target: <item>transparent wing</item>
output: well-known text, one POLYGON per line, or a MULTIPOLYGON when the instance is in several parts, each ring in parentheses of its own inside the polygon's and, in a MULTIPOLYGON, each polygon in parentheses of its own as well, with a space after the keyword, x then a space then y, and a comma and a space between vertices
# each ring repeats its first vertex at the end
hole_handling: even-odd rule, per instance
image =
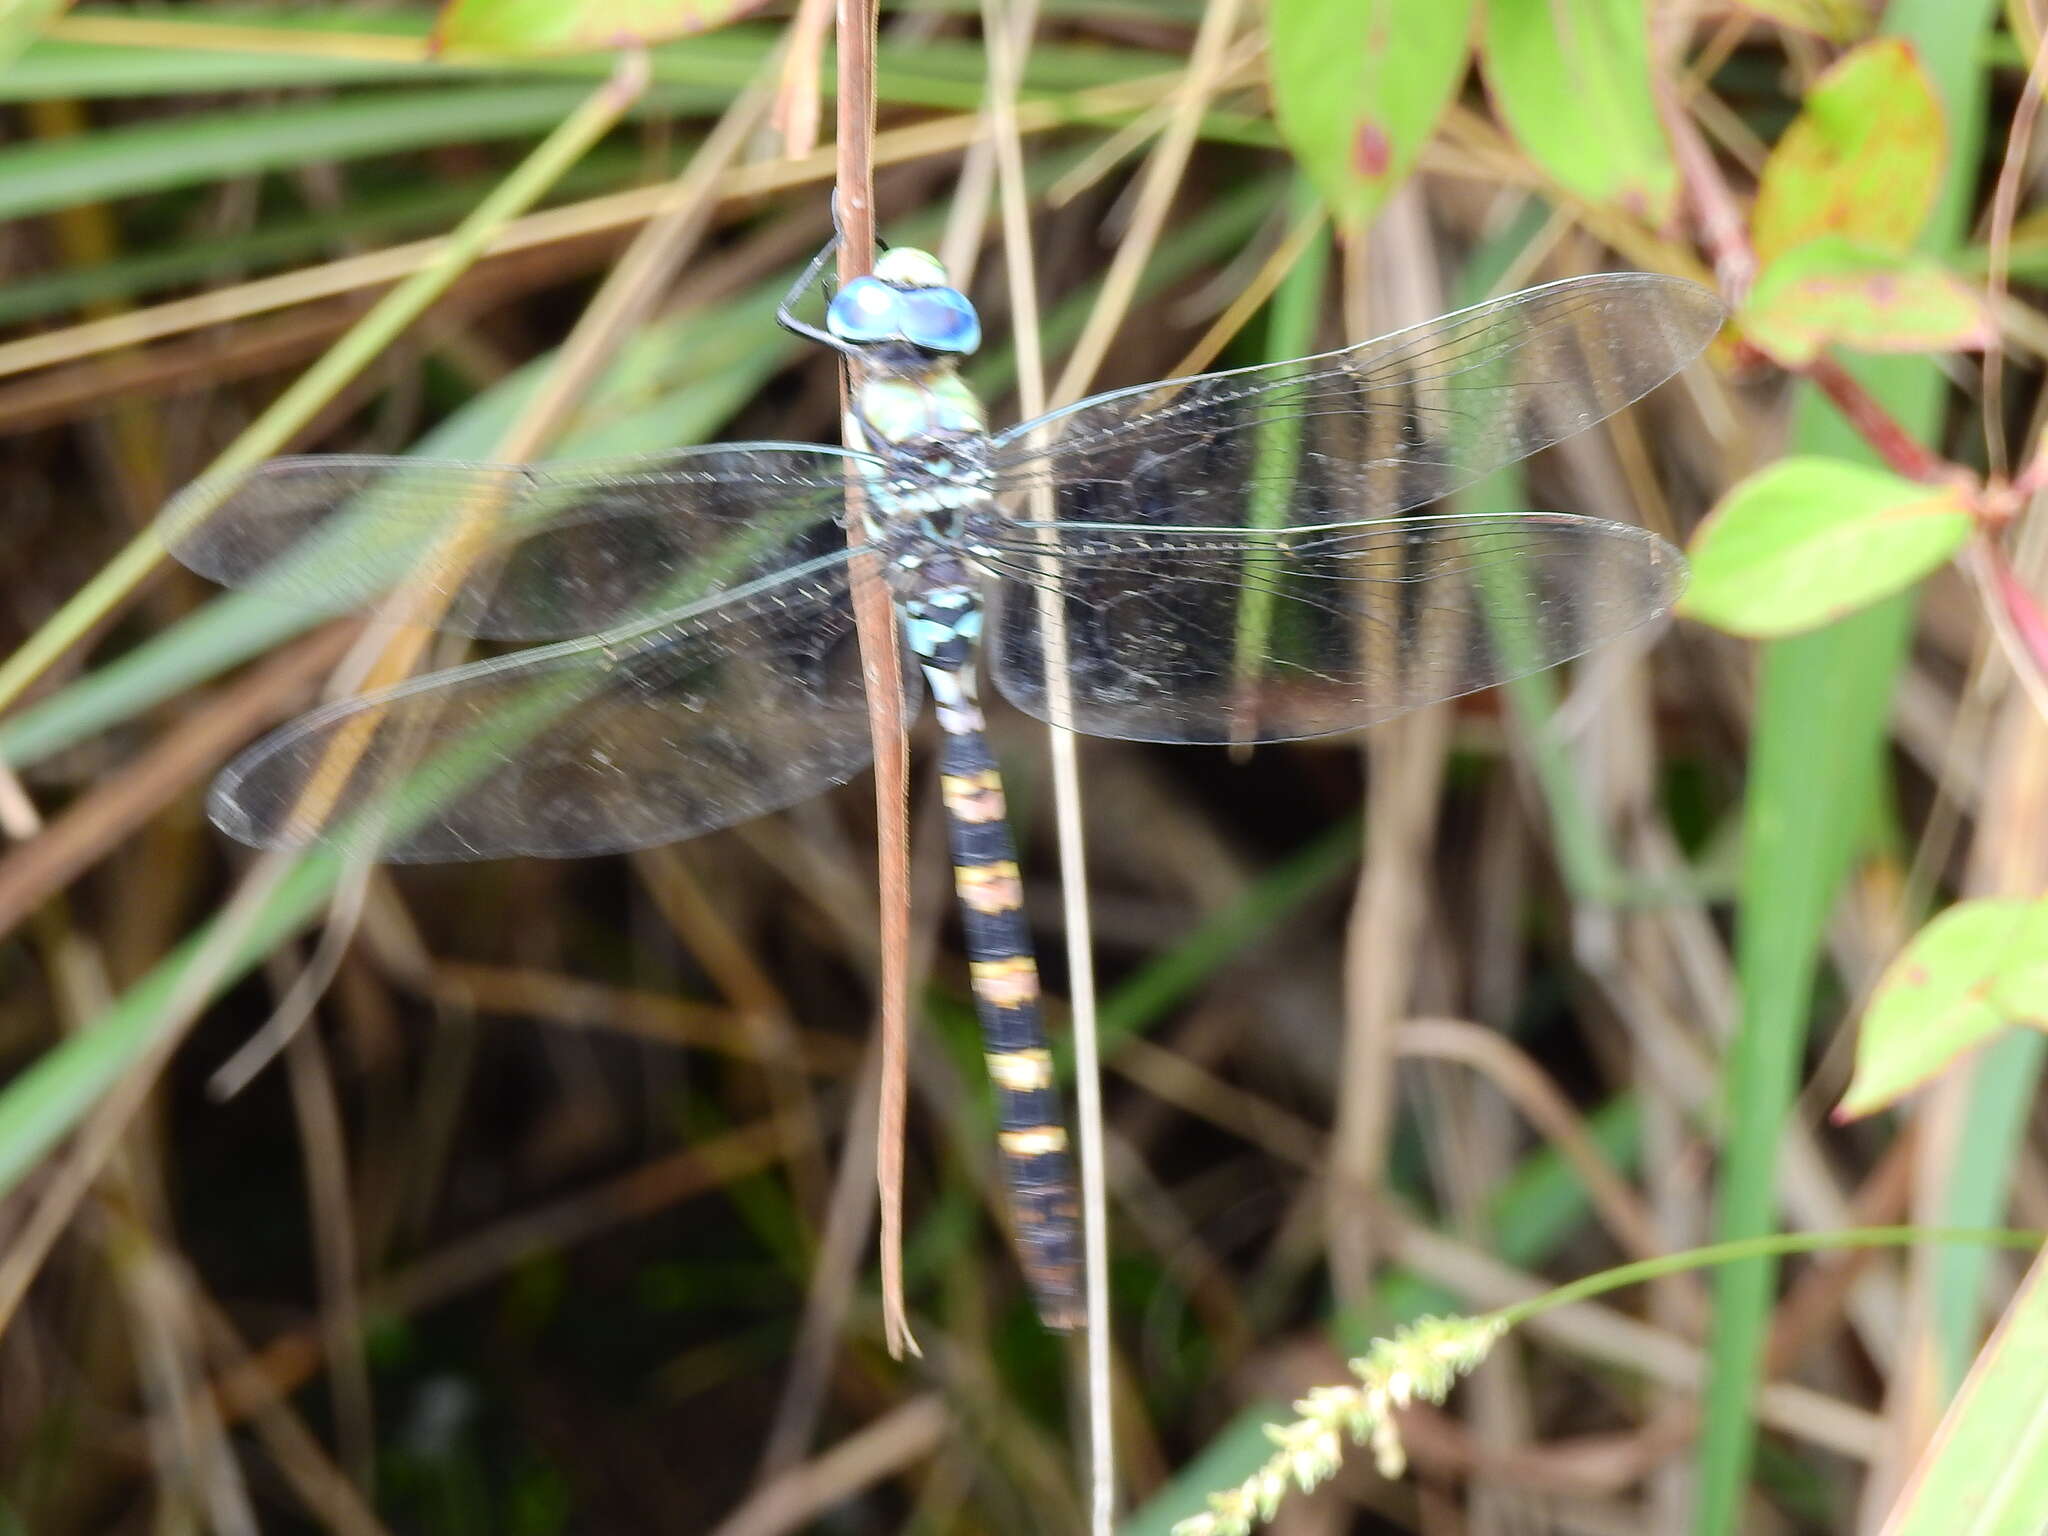
POLYGON ((504 639, 547 639, 579 635, 670 610, 802 563, 806 535, 840 516, 846 470, 860 457, 827 447, 768 443, 691 449, 638 459, 521 465, 472 464, 405 458, 318 456, 272 460, 236 479, 213 510, 214 487, 201 482, 174 499, 158 524, 168 547, 183 563, 214 580, 319 612, 341 612, 401 591, 414 621, 454 632, 504 639))
POLYGON ((1339 351, 1298 360, 1153 384, 1100 395, 1005 432, 993 445, 999 500, 1016 521, 1165 528, 1312 527, 1382 518, 1435 501, 1611 415, 1669 378, 1699 353, 1721 324, 1722 306, 1708 289, 1659 274, 1592 275, 1539 287, 1339 351))
POLYGON ((657 845, 765 814, 854 776, 870 759, 869 725, 851 601, 853 582, 879 579, 843 551, 665 621, 531 650, 431 675, 305 715, 244 752, 217 780, 209 809, 224 832, 260 847, 338 844, 401 862, 582 855, 657 845))
POLYGON ((1557 664, 1644 624, 1667 610, 1684 587, 1685 561, 1671 545, 1637 527, 1560 514, 1517 513, 1403 518, 1321 530, 1186 532, 1169 539, 1157 531, 1050 529, 1038 552, 989 552, 979 560, 995 578, 988 646, 993 678, 1003 693, 1029 714, 1093 735, 1165 742, 1236 743, 1283 740, 1346 731, 1557 664), (1048 682, 1064 678, 1064 703, 1048 682))

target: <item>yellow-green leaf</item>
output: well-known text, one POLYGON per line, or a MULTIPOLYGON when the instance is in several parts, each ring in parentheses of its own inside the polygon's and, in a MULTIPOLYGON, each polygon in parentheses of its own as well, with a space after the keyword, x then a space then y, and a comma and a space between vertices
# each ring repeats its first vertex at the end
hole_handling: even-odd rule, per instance
POLYGON ((1948 1067, 1957 1057, 2016 1023, 2048 1024, 2048 901, 1980 900, 1960 903, 1945 910, 1920 931, 1882 977, 1859 1029, 1855 1067, 1849 1090, 1836 1113, 1840 1119, 1865 1114, 1883 1107, 1948 1067))
POLYGON ((445 0, 434 31, 434 47, 443 54, 525 56, 604 51, 658 42, 719 28, 766 4, 768 0, 445 0))
POLYGON ((1472 0, 1273 0, 1269 22, 1269 59, 1275 118, 1295 157, 1343 227, 1361 228, 1409 174, 1464 73, 1470 40, 1472 0))
POLYGON ((1911 44, 1889 37, 1853 49, 1818 78, 1806 95, 1800 112, 1775 145, 1763 169, 1751 221, 1752 243, 1765 264, 1807 242, 1830 234, 1900 251, 1911 246, 1928 216, 1939 188, 1945 152, 1945 126, 1940 104, 1911 44))
POLYGON ((1679 179, 1656 110, 1650 76, 1646 5, 1640 0, 1489 0, 1483 43, 1484 74, 1499 112, 1517 141, 1559 184, 1589 201, 1619 207, 1648 224, 1662 224, 1672 212, 1679 179))
POLYGON ((1740 8, 1756 16, 1837 42, 1844 42, 1867 33, 1874 21, 1869 7, 1860 0, 1736 0, 1740 8))
POLYGON ((1752 344, 1787 368, 1804 367, 1830 343, 1879 352, 1919 352, 1981 349, 1993 335, 1988 312, 1980 294, 1932 258, 1868 246, 1830 235, 1802 245, 1773 261, 1758 279, 1737 316, 1737 325, 1752 344))
POLYGON ((68 8, 69 0, 0 0, 0 68, 10 64, 34 42, 50 22, 68 8))
POLYGON ((1696 531, 1689 552, 1693 579, 1679 611, 1732 633, 1754 638, 1785 636, 1825 624, 1907 586, 1948 560, 1969 535, 1973 524, 1958 488, 1930 486, 1847 461, 1816 457, 1795 457, 1778 462, 1737 484, 1696 531))

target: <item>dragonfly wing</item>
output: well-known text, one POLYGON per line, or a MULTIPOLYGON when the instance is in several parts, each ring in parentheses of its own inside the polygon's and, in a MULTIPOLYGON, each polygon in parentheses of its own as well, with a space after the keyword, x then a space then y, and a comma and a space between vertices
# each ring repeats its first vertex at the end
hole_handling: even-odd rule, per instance
POLYGON ((982 557, 995 576, 988 649, 996 686, 1027 714, 1089 734, 1139 740, 1220 744, 1297 739, 1353 729, 1566 661, 1667 611, 1682 589, 1686 565, 1677 550, 1641 528, 1558 513, 1409 517, 1328 529, 1181 535, 1050 529, 1042 547, 982 557))
POLYGON ((1615 413, 1676 373, 1701 351, 1722 323, 1723 307, 1705 287, 1654 273, 1585 276, 1532 289, 1342 350, 1292 361, 1151 384, 1104 394, 1012 429, 998 438, 993 455, 1001 504, 1018 521, 1157 527, 1310 527, 1383 518, 1437 500, 1615 413))
POLYGON ((201 575, 316 612, 345 612, 393 592, 404 599, 395 616, 453 632, 505 639, 548 639, 579 635, 674 609, 802 563, 834 543, 847 472, 860 457, 827 447, 766 443, 689 449, 639 459, 506 465, 375 457, 319 456, 272 460, 232 480, 223 495, 217 482, 200 481, 167 506, 158 526, 170 551, 201 575))
POLYGON ((224 831, 258 847, 338 845, 397 861, 431 862, 518 856, 574 856, 651 846, 690 837, 789 805, 856 774, 870 759, 869 723, 852 608, 854 569, 845 550, 688 616, 526 651, 431 675, 312 712, 251 747, 219 777, 209 809, 224 831))

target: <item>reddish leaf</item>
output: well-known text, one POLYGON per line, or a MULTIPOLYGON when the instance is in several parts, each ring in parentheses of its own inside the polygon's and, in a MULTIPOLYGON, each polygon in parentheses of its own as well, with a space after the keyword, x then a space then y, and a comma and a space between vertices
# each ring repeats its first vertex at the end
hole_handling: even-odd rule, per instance
POLYGON ((1982 349, 1992 337, 1989 316, 1979 294, 1932 259, 1860 245, 1834 236, 1809 242, 1778 258, 1761 275, 1736 319, 1749 342, 1787 368, 1802 367, 1833 342, 1869 352, 1926 352, 1982 349))
POLYGON ((1807 242, 1830 234, 1900 251, 1910 246, 1927 218, 1939 186, 1946 147, 1941 107, 1911 45, 1896 38, 1871 42, 1848 53, 1819 78, 1808 92, 1799 114, 1774 147, 1762 173, 1751 219, 1751 236, 1760 260, 1766 263, 1807 242))

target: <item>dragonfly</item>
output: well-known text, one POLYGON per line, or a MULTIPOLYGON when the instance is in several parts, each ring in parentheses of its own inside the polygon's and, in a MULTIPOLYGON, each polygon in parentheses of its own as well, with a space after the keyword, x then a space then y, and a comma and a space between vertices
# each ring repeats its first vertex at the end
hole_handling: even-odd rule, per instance
POLYGON ((168 548, 203 576, 324 613, 402 597, 410 621, 520 647, 312 710, 249 747, 218 776, 208 809, 225 833, 260 848, 327 846, 398 862, 593 855, 683 840, 784 808, 863 772, 872 753, 854 600, 880 581, 897 616, 906 720, 929 691, 943 742, 939 775, 969 970, 998 1117, 999 1162, 1021 1266, 1047 1326, 1081 1326, 1082 1270, 1072 1172, 1001 778, 985 734, 978 669, 1025 715, 1102 738, 1240 746, 1343 733, 1568 660, 1659 618, 1682 590, 1686 565, 1674 547, 1638 526, 1554 512, 1458 512, 1454 493, 1623 409, 1688 365, 1721 325, 1720 302, 1697 284, 1640 271, 1571 277, 1321 355, 1115 389, 998 432, 959 370, 982 340, 978 311, 930 253, 896 246, 830 295, 820 326, 798 316, 835 245, 826 245, 779 306, 779 322, 853 364, 845 447, 775 441, 689 447, 638 459, 493 465, 392 457, 292 456, 181 494, 160 522, 168 548))

